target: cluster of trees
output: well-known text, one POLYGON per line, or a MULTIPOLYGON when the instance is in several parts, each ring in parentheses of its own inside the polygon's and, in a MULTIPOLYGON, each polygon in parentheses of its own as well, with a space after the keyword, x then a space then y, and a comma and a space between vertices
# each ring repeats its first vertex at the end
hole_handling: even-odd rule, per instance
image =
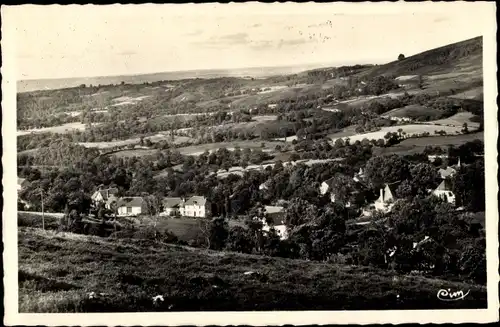
POLYGON ((407 273, 415 271, 428 275, 450 278, 459 278, 482 284, 486 283, 486 267, 485 236, 481 221, 484 217, 471 214, 458 214, 450 205, 432 197, 415 197, 399 201, 389 214, 364 227, 349 224, 350 212, 345 207, 333 204, 318 205, 303 199, 296 198, 289 202, 284 214, 284 218, 287 224, 288 238, 282 241, 273 227, 267 233, 262 231, 262 208, 258 206, 253 208, 245 220, 245 226, 236 226, 230 227, 225 219, 219 216, 208 223, 207 234, 209 248, 218 250, 227 249, 232 251, 311 260, 327 261, 346 264, 367 265, 407 273))

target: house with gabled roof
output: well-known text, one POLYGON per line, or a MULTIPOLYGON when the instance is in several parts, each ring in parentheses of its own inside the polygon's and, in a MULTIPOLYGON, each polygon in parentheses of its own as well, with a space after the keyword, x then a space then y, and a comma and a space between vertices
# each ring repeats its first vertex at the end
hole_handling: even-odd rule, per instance
POLYGON ((159 215, 169 216, 173 216, 180 215, 180 208, 183 202, 183 199, 179 197, 165 197, 162 202, 163 210, 161 214, 159 215))
POLYGON ((211 206, 209 202, 205 197, 201 196, 193 196, 185 200, 184 198, 179 206, 179 211, 181 216, 192 217, 198 217, 203 218, 207 217, 211 215, 211 206))
POLYGON ((117 204, 117 214, 120 216, 136 216, 147 213, 147 205, 145 199, 141 197, 123 197, 118 199, 117 204))
POLYGON ((264 209, 265 218, 262 219, 262 223, 263 225, 262 230, 266 233, 270 232, 271 227, 275 229, 280 239, 285 239, 288 237, 287 230, 285 222, 285 212, 284 207, 280 206, 265 206, 264 209))
POLYGON ((99 188, 97 191, 92 194, 91 199, 94 204, 95 205, 101 203, 106 203, 108 199, 111 195, 117 196, 118 192, 118 188, 111 188, 103 189, 99 188))
POLYGON ((434 195, 453 205, 455 205, 456 198, 454 193, 452 189, 452 183, 450 179, 444 179, 439 185, 432 193, 434 195))
POLYGON ((373 204, 375 209, 384 212, 388 212, 391 210, 394 203, 397 199, 397 195, 395 191, 400 184, 400 182, 393 182, 395 183, 385 184, 385 186, 379 190, 379 196, 373 204))

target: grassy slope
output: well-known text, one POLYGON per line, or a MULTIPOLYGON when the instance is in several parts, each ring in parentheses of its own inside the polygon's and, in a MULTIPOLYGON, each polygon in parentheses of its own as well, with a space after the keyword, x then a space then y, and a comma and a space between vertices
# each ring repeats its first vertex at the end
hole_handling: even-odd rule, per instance
POLYGON ((420 153, 424 150, 426 146, 439 146, 445 149, 450 145, 458 146, 477 139, 484 141, 484 132, 473 133, 460 135, 442 136, 435 136, 419 138, 409 138, 396 145, 386 148, 375 148, 374 155, 400 154, 401 155, 420 153))
POLYGON ((241 310, 303 310, 307 309, 330 310, 354 309, 477 308, 486 306, 486 289, 482 287, 413 276, 397 276, 393 273, 366 267, 348 266, 212 251, 154 243, 147 241, 111 241, 104 239, 73 234, 57 234, 36 229, 23 227, 18 230, 19 244, 19 302, 20 312, 92 312, 154 311, 241 310), (435 295, 440 288, 471 290, 466 301, 444 302, 438 300, 435 295), (93 291, 107 293, 103 300, 89 300, 86 294, 93 291), (163 295, 166 300, 158 306, 154 306, 150 298, 159 294, 163 295), (262 275, 243 275, 247 271, 256 271, 262 275))
POLYGON ((396 61, 383 65, 377 66, 365 73, 372 76, 381 75, 395 75, 432 74, 449 70, 452 71, 456 69, 459 62, 464 59, 469 62, 472 58, 480 64, 482 52, 482 37, 475 38, 433 49, 408 57, 400 61, 396 61))

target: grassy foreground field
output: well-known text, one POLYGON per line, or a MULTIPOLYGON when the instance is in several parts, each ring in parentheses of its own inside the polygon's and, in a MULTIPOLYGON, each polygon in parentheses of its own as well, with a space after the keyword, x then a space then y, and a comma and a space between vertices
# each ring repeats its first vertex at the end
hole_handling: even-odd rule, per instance
POLYGON ((372 268, 329 264, 213 251, 156 243, 150 241, 114 240, 68 233, 56 233, 35 228, 21 227, 18 231, 19 263, 19 312, 88 312, 238 310, 334 310, 371 309, 482 308, 486 307, 486 289, 483 287, 414 276, 399 276, 388 271, 380 271, 372 268), (465 300, 449 302, 440 301, 436 296, 438 289, 471 290, 465 300), (165 300, 154 304, 152 297, 162 295, 165 300), (89 298, 89 292, 105 293, 97 298, 89 298))

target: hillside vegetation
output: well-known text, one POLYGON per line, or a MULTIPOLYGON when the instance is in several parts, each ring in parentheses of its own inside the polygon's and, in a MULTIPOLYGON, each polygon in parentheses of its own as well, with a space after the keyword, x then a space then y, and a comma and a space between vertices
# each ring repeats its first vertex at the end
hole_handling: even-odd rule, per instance
POLYGON ((19 312, 93 312, 225 310, 311 310, 440 309, 477 308, 486 306, 486 287, 414 276, 400 275, 368 267, 341 265, 204 250, 139 240, 113 240, 67 233, 58 233, 32 228, 21 227, 18 233, 19 255, 19 312), (443 302, 436 298, 437 290, 449 288, 455 290, 471 290, 466 301, 443 302), (160 294, 164 299, 155 303, 152 298, 160 294), (95 297, 88 294, 95 291, 95 297))
POLYGON ((420 53, 406 58, 402 60, 395 61, 384 65, 377 66, 372 69, 364 73, 372 76, 383 75, 392 75, 396 76, 408 74, 428 74, 442 72, 446 70, 454 69, 462 60, 466 60, 471 64, 482 66, 482 49, 483 47, 482 36, 451 44, 420 53))

